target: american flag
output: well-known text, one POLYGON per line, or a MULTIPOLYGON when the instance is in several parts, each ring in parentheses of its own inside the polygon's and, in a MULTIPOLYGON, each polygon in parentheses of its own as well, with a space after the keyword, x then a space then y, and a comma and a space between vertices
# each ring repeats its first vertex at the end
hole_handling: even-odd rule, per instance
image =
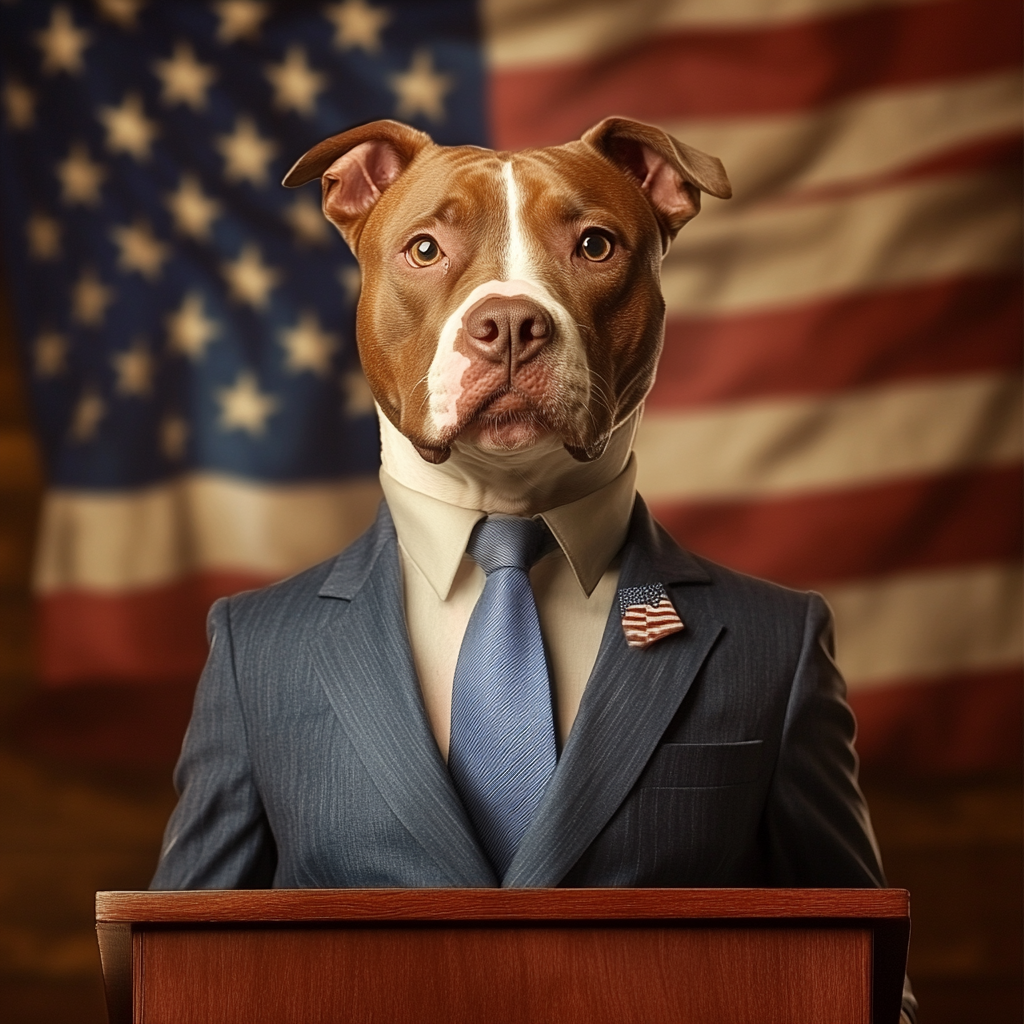
POLYGON ((663 586, 657 584, 648 586, 623 588, 618 591, 618 599, 623 631, 628 645, 637 648, 645 648, 663 638, 682 631, 685 627, 663 586))
POLYGON ((736 188, 731 202, 711 200, 675 242, 662 271, 668 314, 666 348, 637 443, 640 492, 684 546, 747 572, 823 592, 837 615, 838 660, 848 679, 865 760, 937 769, 986 767, 1019 751, 1021 662, 1020 181, 1020 8, 1009 0, 490 0, 481 3, 96 0, 96 4, 20 0, 0 6, 4 122, 0 164, 6 255, 49 479, 37 560, 43 678, 53 683, 188 678, 204 660, 203 615, 213 596, 280 577, 331 554, 360 531, 376 505, 377 432, 352 341, 358 270, 319 214, 315 185, 296 194, 277 187, 284 169, 310 145, 357 122, 395 116, 427 131, 439 142, 514 148, 566 142, 609 113, 643 119, 722 159, 736 188))

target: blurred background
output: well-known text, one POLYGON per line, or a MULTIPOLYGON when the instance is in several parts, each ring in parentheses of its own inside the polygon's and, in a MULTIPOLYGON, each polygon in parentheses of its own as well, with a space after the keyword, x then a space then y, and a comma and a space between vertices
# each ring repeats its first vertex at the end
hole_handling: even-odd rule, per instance
POLYGON ((169 779, 205 654, 204 615, 213 597, 280 578, 332 554, 361 531, 376 508, 377 429, 352 337, 359 269, 320 214, 317 185, 290 192, 276 183, 307 147, 360 121, 398 116, 444 142, 515 148, 566 142, 609 113, 641 118, 722 159, 736 188, 731 202, 711 200, 675 243, 662 272, 668 319, 665 353, 639 438, 640 490, 681 544, 741 570, 826 594, 838 618, 838 655, 858 718, 863 777, 891 884, 912 890, 911 970, 924 1022, 1021 1021, 1021 836, 1020 9, 1013 0, 485 0, 481 3, 5 0, 0 4, 2 303, 0 310, 0 1002, 6 1022, 105 1020, 91 917, 95 889, 146 887, 174 796, 169 779))

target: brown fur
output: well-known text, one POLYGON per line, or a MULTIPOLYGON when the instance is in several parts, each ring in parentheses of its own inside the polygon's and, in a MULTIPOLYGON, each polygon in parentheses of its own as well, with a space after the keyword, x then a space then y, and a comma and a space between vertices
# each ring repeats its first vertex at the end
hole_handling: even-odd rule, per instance
POLYGON ((305 155, 284 179, 292 186, 322 175, 324 211, 348 241, 362 266, 363 286, 357 314, 358 347, 367 379, 382 412, 428 461, 443 461, 455 439, 471 434, 480 444, 522 448, 547 431, 555 431, 573 457, 584 460, 599 456, 613 428, 639 407, 653 381, 663 337, 664 306, 659 281, 661 257, 679 228, 699 210, 701 189, 725 198, 731 192, 720 162, 683 145, 654 127, 610 117, 568 145, 506 154, 473 147, 439 147, 421 133, 395 122, 375 122, 325 141, 305 155), (464 314, 454 347, 469 362, 460 379, 456 422, 440 430, 431 417, 428 377, 443 325, 477 286, 502 279, 510 229, 502 167, 512 157, 523 227, 529 239, 532 276, 567 312, 575 331, 554 324, 526 347, 513 340, 499 350, 472 338, 467 325, 479 302, 464 314), (597 227, 614 239, 614 251, 605 262, 590 262, 578 250, 582 234, 597 227), (405 253, 420 234, 435 238, 445 258, 430 267, 413 266, 405 253), (588 380, 566 379, 567 345, 582 346, 588 380))

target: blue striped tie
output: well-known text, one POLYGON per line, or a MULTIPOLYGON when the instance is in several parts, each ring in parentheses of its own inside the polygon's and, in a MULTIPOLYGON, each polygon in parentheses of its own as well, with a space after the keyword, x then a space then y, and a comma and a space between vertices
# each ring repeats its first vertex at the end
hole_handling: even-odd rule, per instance
POLYGON ((449 770, 483 844, 500 878, 504 875, 540 801, 557 761, 550 685, 538 615, 527 571, 543 552, 548 532, 540 521, 509 517, 484 519, 475 529, 467 550, 487 576, 485 586, 469 621, 456 667, 453 689, 449 770))

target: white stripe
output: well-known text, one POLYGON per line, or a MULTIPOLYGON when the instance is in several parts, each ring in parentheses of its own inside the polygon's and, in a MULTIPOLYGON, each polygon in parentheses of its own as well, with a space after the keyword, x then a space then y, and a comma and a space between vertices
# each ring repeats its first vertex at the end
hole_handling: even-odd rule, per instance
POLYGON ((859 10, 915 4, 924 0, 483 0, 482 15, 488 64, 501 70, 536 66, 544 63, 587 59, 628 46, 651 34, 688 28, 746 28, 811 18, 819 19, 859 10))
POLYGON ((521 221, 521 196, 515 178, 511 159, 502 163, 502 175, 506 190, 507 208, 509 230, 508 245, 505 264, 505 280, 533 280, 536 275, 534 267, 529 259, 521 221))
POLYGON ((988 172, 912 182, 850 198, 802 204, 766 204, 729 214, 726 202, 709 200, 705 211, 683 230, 666 259, 661 282, 670 315, 729 313, 800 303, 857 290, 927 281, 962 275, 1016 269, 1020 262, 1020 204, 1015 176, 988 172))
POLYGON ((724 202, 711 200, 705 214, 686 228, 667 259, 662 287, 671 313, 703 313, 771 307, 862 289, 972 273, 1013 269, 1019 265, 1019 202, 1012 174, 983 173, 907 183, 854 197, 802 204, 763 204, 753 209, 736 208, 733 213, 724 202))
POLYGON ((668 123, 660 126, 682 141, 721 158, 734 187, 734 198, 725 205, 730 210, 772 194, 839 184, 888 173, 948 151, 980 141, 1020 133, 1021 75, 1013 72, 872 93, 819 110, 787 116, 668 123))
POLYGON ((649 410, 641 423, 635 445, 638 463, 637 490, 651 501, 741 498, 850 487, 977 466, 1008 463, 1021 458, 1021 386, 1016 375, 979 375, 883 387, 832 396, 734 404, 679 415, 649 410))
POLYGON ((823 592, 836 614, 838 661, 852 691, 874 688, 889 681, 936 678, 958 672, 1008 669, 1022 663, 1023 578, 1018 564, 978 566, 908 574, 870 582, 824 588, 823 592))
POLYGON ((200 570, 252 573, 269 578, 282 577, 323 560, 343 548, 370 524, 381 496, 375 478, 328 485, 259 485, 220 475, 196 474, 140 491, 108 494, 62 490, 49 491, 44 503, 35 577, 35 588, 43 594, 58 590, 83 589, 112 592, 159 585, 200 570))

